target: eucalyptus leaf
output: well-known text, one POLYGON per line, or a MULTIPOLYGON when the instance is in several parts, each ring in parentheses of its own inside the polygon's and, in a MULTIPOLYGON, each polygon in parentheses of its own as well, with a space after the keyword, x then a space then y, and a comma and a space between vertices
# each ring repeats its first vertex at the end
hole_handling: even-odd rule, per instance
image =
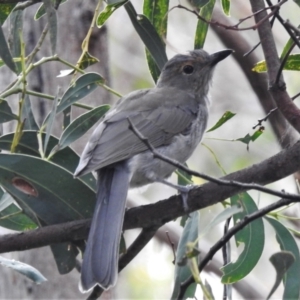
POLYGON ((104 78, 100 75, 97 73, 86 73, 77 79, 71 87, 69 87, 62 97, 57 108, 57 113, 61 112, 68 107, 86 96, 96 89, 99 83, 104 83, 104 78))
MULTIPOLYGON (((145 0, 144 2, 143 9, 144 15, 147 17, 154 27, 161 39, 165 38, 167 35, 168 12, 169 6, 169 0, 145 0)), ((149 51, 146 48, 146 56, 150 72, 155 82, 157 82, 160 74, 160 70, 158 67, 149 51)), ((165 50, 165 44, 164 47, 165 50)))
POLYGON ((104 9, 103 12, 102 10, 97 18, 97 19, 96 23, 99 28, 103 26, 104 24, 113 13, 115 11, 120 7, 124 5, 127 1, 128 0, 121 0, 123 1, 116 0, 114 1, 107 1, 107 5, 108 4, 104 9))
MULTIPOLYGON (((16 148, 16 153, 25 154, 33 156, 40 157, 39 148, 36 131, 23 131, 22 136, 16 148)), ((79 157, 71 148, 67 147, 65 149, 61 150, 51 157, 50 161, 62 167, 73 174, 79 162, 79 157)), ((10 133, 0 137, 0 149, 8 151, 10 150, 14 135, 14 133, 10 133)), ((89 173, 77 179, 84 182, 89 186, 95 191, 96 189, 96 181, 93 175, 89 173)), ((53 149, 58 143, 58 139, 54 136, 50 136, 48 144, 48 149, 53 149)), ((42 142, 44 142, 45 134, 42 134, 42 142)), ((46 153, 47 155, 50 153, 46 153)))
POLYGON ((46 125, 46 134, 44 142, 43 147, 44 152, 46 153, 49 140, 52 130, 54 123, 55 117, 57 112, 58 94, 58 92, 53 102, 52 108, 51 111, 46 118, 43 125, 41 129, 43 129, 43 126, 46 125))
POLYGON ((26 277, 30 279, 36 283, 39 284, 43 282, 47 281, 47 280, 38 270, 31 266, 27 264, 20 262, 21 261, 12 260, 2 257, 0 257, 0 264, 7 267, 11 268, 21 274, 26 276, 26 277))
MULTIPOLYGON (((175 269, 175 281, 171 299, 177 299, 180 289, 182 281, 183 282, 192 275, 188 264, 187 263, 186 250, 187 252, 187 244, 196 240, 197 240, 198 236, 199 216, 198 211, 191 213, 186 223, 182 234, 179 241, 178 247, 176 252, 175 269)), ((196 289, 196 285, 194 282, 188 289, 186 294, 185 294, 183 299, 192 298, 194 297, 196 289)))
POLYGON ((225 15, 230 16, 230 0, 223 0, 221 1, 222 5, 223 11, 225 15))
POLYGON ((80 180, 73 178, 73 174, 53 163, 39 158, 21 154, 6 154, 0 153, 0 183, 5 190, 13 197, 24 211, 29 209, 43 222, 47 225, 56 224, 81 219, 90 218, 94 209, 95 201, 95 192, 80 180))
MULTIPOLYGON (((236 261, 234 263, 232 262, 221 268, 224 274, 222 278, 222 283, 226 284, 230 284, 239 281, 250 273, 256 265, 260 258, 264 247, 265 236, 264 235, 264 225, 262 219, 257 219, 249 224, 241 230, 235 234, 235 239, 237 246, 244 245, 243 250, 236 261)), ((230 198, 231 205, 240 205, 243 207, 243 211, 233 215, 235 225, 237 222, 253 212, 257 211, 257 207, 255 203, 248 193, 243 193, 234 196, 230 198)))
POLYGON ((18 116, 14 114, 13 113, 7 101, 3 99, 0 99, 0 123, 3 123, 14 120, 18 120, 18 116))
POLYGON ((158 34, 154 27, 146 16, 141 14, 137 14, 131 2, 129 0, 124 6, 136 31, 147 48, 152 56, 158 67, 161 71, 167 61, 167 57, 164 44, 161 38, 158 34))
POLYGON ((276 279, 274 284, 267 298, 268 299, 269 299, 279 286, 282 280, 283 282, 284 278, 284 277, 287 271, 292 265, 295 261, 295 256, 290 252, 286 251, 283 251, 275 253, 269 259, 273 266, 274 266, 276 273, 276 279))
MULTIPOLYGON (((10 21, 9 23, 10 27, 8 41, 10 50, 11 50, 12 57, 15 58, 21 57, 21 48, 20 33, 23 27, 23 11, 21 10, 16 10, 18 11, 13 11, 10 15, 10 21)), ((22 68, 21 66, 21 62, 15 63, 15 64, 18 73, 21 72, 22 68)), ((13 59, 14 61, 15 62, 15 59, 13 59)))
MULTIPOLYGON (((38 20, 39 19, 46 14, 46 12, 44 4, 41 4, 35 14, 34 19, 34 20, 38 20)), ((67 1, 68 0, 61 0, 60 2, 60 6, 61 5, 67 1)), ((52 1, 53 6, 56 2, 56 0, 52 0, 52 1)))
POLYGON ((38 130, 39 128, 37 124, 32 110, 31 101, 29 97, 29 95, 25 95, 24 102, 22 108, 21 117, 22 115, 22 121, 24 121, 24 125, 23 129, 26 130, 38 130))
POLYGON ((4 62, 13 72, 17 74, 17 70, 16 66, 14 62, 11 54, 6 40, 4 35, 2 27, 0 25, 0 56, 4 62))
POLYGON ((65 129, 60 138, 58 146, 59 149, 62 149, 68 146, 73 142, 78 139, 90 129, 95 123, 99 121, 102 116, 109 110, 110 106, 108 105, 104 105, 97 107, 92 110, 87 112, 87 113, 81 115, 76 119, 65 129))
POLYGON ((213 127, 212 127, 208 130, 205 132, 210 132, 215 130, 220 127, 229 120, 236 115, 236 114, 229 111, 226 111, 213 127))
POLYGON ((300 293, 299 294, 300 288, 300 284, 299 280, 300 272, 300 258, 299 249, 296 242, 294 238, 288 229, 282 224, 276 220, 271 218, 265 217, 266 220, 271 224, 274 229, 276 233, 276 239, 279 244, 282 251, 287 251, 293 254, 295 261, 287 271, 283 279, 284 281, 284 293, 282 299, 299 299, 300 293))
MULTIPOLYGON (((35 224, 32 220, 32 219, 27 216, 16 204, 12 203, 7 207, 4 210, 0 211, 0 226, 6 228, 17 231, 24 231, 31 230, 37 228, 36 222, 35 224)), ((11 200, 13 198, 7 193, 5 193, 6 197, 10 197, 11 200)))
MULTIPOLYGON (((197 25, 195 37, 194 46, 195 49, 200 49, 204 47, 204 45, 206 38, 209 24, 206 22, 204 22, 200 19, 199 18, 197 25)), ((215 5, 216 0, 211 0, 209 1, 204 1, 208 3, 204 6, 200 6, 201 8, 199 14, 199 15, 205 19, 205 20, 210 21, 212 17, 212 13, 215 5)))

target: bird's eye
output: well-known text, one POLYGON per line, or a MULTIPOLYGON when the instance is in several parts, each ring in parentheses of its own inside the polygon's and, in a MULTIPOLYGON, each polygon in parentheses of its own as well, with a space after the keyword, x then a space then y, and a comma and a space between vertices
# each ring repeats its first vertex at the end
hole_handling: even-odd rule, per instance
POLYGON ((191 65, 185 65, 183 68, 183 72, 188 75, 192 74, 194 70, 194 67, 191 65))

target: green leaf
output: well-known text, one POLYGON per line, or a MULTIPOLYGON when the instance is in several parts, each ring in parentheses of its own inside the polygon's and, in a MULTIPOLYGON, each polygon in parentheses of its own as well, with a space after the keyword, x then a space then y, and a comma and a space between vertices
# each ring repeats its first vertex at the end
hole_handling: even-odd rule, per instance
POLYGON ((7 43, 1 26, 0 27, 0 56, 6 65, 15 73, 17 73, 17 69, 11 54, 7 43))
MULTIPOLYGON (((24 231, 31 230, 37 228, 37 225, 14 204, 10 204, 10 205, 0 212, 0 226, 3 227, 13 230, 18 231, 24 231)), ((7 195, 12 199, 10 195, 7 193, 4 194, 7 195)))
POLYGON ((247 148, 249 147, 249 143, 252 141, 253 142, 260 136, 264 133, 263 132, 264 128, 262 127, 257 130, 251 135, 248 134, 246 135, 242 138, 237 139, 234 141, 241 141, 243 143, 247 144, 247 148))
MULTIPOLYGON (((199 214, 196 210, 195 212, 191 213, 186 223, 182 234, 179 241, 178 247, 176 252, 175 271, 175 281, 172 295, 170 299, 178 299, 178 294, 180 290, 181 284, 184 281, 192 275, 189 267, 187 263, 186 250, 187 252, 187 244, 195 241, 198 237, 199 214)), ((194 298, 195 293, 196 289, 196 284, 194 283, 189 286, 189 287, 183 298, 184 299, 190 298, 194 298)))
POLYGON ((236 115, 236 114, 229 111, 226 111, 213 127, 212 127, 208 130, 205 132, 210 132, 215 130, 220 127, 229 120, 236 115))
POLYGON ((64 242, 66 243, 55 244, 50 246, 52 252, 54 256, 57 267, 60 274, 66 274, 73 270, 76 265, 76 256, 77 256, 79 252, 75 246, 71 243, 70 243, 64 242))
POLYGON ((96 23, 99 28, 104 25, 104 24, 107 20, 112 14, 112 13, 120 7, 124 5, 127 1, 128 0, 123 0, 121 1, 107 1, 108 5, 105 7, 103 11, 101 11, 97 18, 97 19, 96 23))
POLYGON ((234 214, 242 212, 243 208, 242 207, 237 205, 233 205, 225 209, 208 223, 207 225, 203 227, 199 233, 199 238, 203 237, 205 235, 214 227, 220 223, 226 220, 234 215, 234 214))
POLYGON ((0 99, 0 123, 4 123, 13 120, 18 120, 18 117, 14 114, 12 112, 10 106, 9 106, 7 101, 3 99, 0 99))
POLYGON ((222 0, 222 5, 223 11, 225 15, 230 16, 230 0, 222 0))
POLYGON ((138 15, 135 10, 131 2, 127 2, 124 6, 136 31, 147 48, 152 56, 158 67, 161 70, 167 61, 167 56, 165 50, 165 45, 161 38, 158 34, 154 27, 149 20, 145 15, 138 15))
POLYGON ((63 129, 67 128, 70 125, 71 121, 71 110, 72 106, 70 106, 66 108, 63 112, 63 129))
MULTIPOLYGON (((244 249, 238 258, 234 263, 231 262, 222 268, 224 274, 222 278, 222 283, 226 284, 230 284, 239 281, 250 273, 256 265, 261 256, 264 246, 264 242, 265 238, 264 233, 264 227, 262 219, 257 219, 249 224, 240 231, 235 234, 235 240, 238 247, 241 243, 244 245, 244 249)), ((257 211, 257 207, 255 203, 251 197, 247 193, 243 193, 231 197, 231 205, 241 205, 243 208, 243 212, 239 213, 233 215, 235 225, 237 222, 253 212, 257 211)))
POLYGON ((49 26, 49 30, 51 49, 52 54, 53 56, 56 52, 57 36, 57 19, 56 10, 55 10, 51 1, 52 0, 43 0, 43 4, 44 4, 47 16, 49 26))
MULTIPOLYGON (((200 49, 204 47, 204 45, 206 38, 209 24, 199 19, 197 25, 195 37, 194 48, 196 49, 200 49)), ((201 8, 199 15, 205 19, 205 20, 210 21, 212 17, 212 13, 215 5, 216 0, 211 0, 209 1, 204 1, 207 3, 204 7, 201 2, 200 5, 202 6, 196 6, 201 8)))
POLYGON ((23 103, 21 115, 22 115, 22 121, 24 121, 24 125, 23 129, 26 130, 38 130, 39 128, 35 120, 32 110, 31 103, 30 99, 28 95, 25 95, 24 103, 23 103))
POLYGON ((74 179, 73 174, 53 163, 42 159, 30 156, 18 154, 6 154, 0 153, 0 182, 2 186, 17 202, 24 211, 29 210, 33 212, 41 221, 47 225, 62 223, 79 219, 90 218, 94 209, 95 201, 95 192, 80 180, 74 179))
MULTIPOLYGON (((46 14, 46 12, 44 4, 41 4, 37 11, 36 12, 35 17, 34 15, 34 20, 36 20, 36 21, 46 14)), ((61 5, 67 1, 68 0, 63 0, 60 2, 60 6, 61 5)), ((55 5, 56 1, 57 0, 52 0, 52 5, 55 5)))
MULTIPOLYGON (((166 38, 167 34, 168 12, 169 4, 169 0, 145 0, 143 8, 144 15, 147 17, 154 27, 161 39, 166 38)), ((149 51, 146 48, 146 56, 148 64, 149 70, 155 82, 159 79, 160 71, 149 51)), ((165 44, 164 47, 165 50, 165 44)))
POLYGON ((89 67, 90 66, 95 64, 99 62, 99 59, 93 56, 88 52, 85 52, 83 57, 78 67, 83 70, 89 67))
POLYGON ((276 238, 279 244, 282 251, 287 251, 292 253, 295 258, 295 262, 293 264, 288 270, 284 278, 284 293, 282 299, 299 299, 300 281, 299 283, 300 273, 300 260, 299 249, 292 235, 286 227, 276 220, 266 217, 264 218, 271 224, 274 229, 276 233, 276 238))
POLYGON ((2 26, 7 18, 10 14, 16 5, 18 3, 13 3, 11 4, 1 4, 0 7, 0 25, 2 26))
POLYGON ((284 48, 281 54, 280 58, 281 62, 282 60, 286 55, 289 51, 292 46, 293 48, 294 40, 291 38, 289 38, 289 39, 285 46, 284 47, 284 48))
POLYGON ((99 83, 104 83, 104 80, 102 76, 97 73, 86 73, 77 79, 73 85, 67 89, 67 90, 64 94, 57 108, 57 114, 61 112, 68 107, 89 94, 96 89, 99 83))
POLYGON ((86 113, 81 115, 76 119, 65 129, 60 138, 58 146, 59 149, 62 149, 68 146, 73 142, 78 139, 90 129, 95 123, 99 121, 102 116, 109 110, 110 106, 108 105, 103 105, 98 107, 97 107, 90 111, 86 113))
POLYGON ((269 259, 273 266, 274 266, 276 273, 276 279, 274 285, 271 290, 267 298, 268 299, 269 299, 279 286, 280 284, 284 279, 285 274, 295 261, 295 259, 294 255, 290 252, 286 251, 281 251, 283 252, 278 252, 273 254, 269 259))
POLYGON ((58 93, 57 94, 53 102, 52 108, 51 111, 46 118, 42 127, 44 127, 46 124, 46 134, 44 142, 43 147, 44 152, 46 153, 49 140, 52 130, 53 127, 56 114, 57 113, 58 93))
POLYGON ((190 1, 193 6, 199 9, 200 8, 204 7, 210 0, 192 0, 190 1))
MULTIPOLYGON (((20 153, 38 157, 40 157, 39 148, 36 131, 23 131, 22 136, 16 148, 16 153, 20 153)), ((58 152, 53 156, 51 157, 50 161, 62 167, 73 174, 79 162, 79 156, 70 148, 68 147, 58 152)), ((10 151, 10 150, 14 135, 14 133, 11 133, 0 137, 0 149, 10 151)), ((77 178, 89 186, 95 191, 96 189, 96 182, 94 177, 91 173, 77 178)), ((50 136, 48 144, 48 148, 52 149, 58 144, 58 140, 56 137, 50 136)), ((45 134, 42 134, 42 143, 45 138, 45 134)), ((50 153, 46 153, 47 155, 50 153)))
MULTIPOLYGON (((283 70, 294 71, 299 71, 300 69, 300 54, 290 54, 284 66, 283 70)), ((262 72, 266 72, 267 70, 266 62, 265 61, 261 61, 257 63, 256 63, 252 70, 253 71, 260 73, 262 72)))
POLYGON ((39 284, 47 280, 38 270, 33 267, 29 265, 15 260, 11 260, 3 257, 0 257, 0 265, 2 265, 11 268, 16 271, 30 279, 36 283, 39 284))
MULTIPOLYGON (((14 63, 15 61, 14 57, 20 57, 21 55, 21 49, 20 32, 22 31, 23 25, 23 11, 21 10, 16 10, 18 11, 14 11, 10 14, 10 18, 9 22, 10 26, 8 41, 11 52, 13 59, 14 63)), ((18 73, 21 72, 22 68, 21 66, 21 62, 19 62, 15 64, 18 73)))

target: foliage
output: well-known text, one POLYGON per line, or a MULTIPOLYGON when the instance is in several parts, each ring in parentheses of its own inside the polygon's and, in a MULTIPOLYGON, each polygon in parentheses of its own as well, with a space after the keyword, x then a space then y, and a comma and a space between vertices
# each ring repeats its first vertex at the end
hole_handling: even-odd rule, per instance
MULTIPOLYGON (((35 48, 28 54, 23 38, 23 29, 22 19, 27 6, 22 4, 0 4, 0 19, 2 24, 8 21, 10 28, 10 43, 6 37, 4 30, 0 26, 0 67, 8 67, 8 71, 16 74, 18 78, 0 93, 0 123, 12 121, 15 125, 15 132, 3 134, 0 138, 0 180, 0 226, 20 231, 87 218, 91 218, 95 201, 95 178, 91 173, 75 180, 72 175, 79 161, 79 155, 73 151, 71 145, 86 133, 109 109, 108 104, 93 108, 78 102, 98 88, 103 88, 116 95, 121 96, 105 84, 105 80, 100 74, 86 71, 90 65, 98 63, 98 58, 92 56, 88 50, 92 30, 95 26, 102 27, 117 9, 125 8, 135 30, 144 44, 149 71, 156 82, 167 59, 166 48, 166 39, 168 26, 169 0, 154 1, 144 0, 143 14, 138 14, 131 1, 118 0, 106 1, 107 5, 101 10, 101 0, 97 4, 89 30, 82 44, 82 54, 75 65, 56 55, 58 23, 57 19, 58 1, 44 0, 42 5, 37 10, 35 19, 47 18, 48 22, 35 48), (61 76, 69 76, 70 82, 68 89, 60 96, 61 92, 51 95, 39 93, 38 96, 53 101, 52 107, 42 124, 38 124, 30 99, 31 95, 35 96, 37 93, 29 89, 27 84, 33 70, 46 66, 53 60, 70 69, 62 71, 61 76), (48 33, 50 37, 51 55, 37 60, 37 54, 48 33), (57 115, 64 113, 61 135, 59 139, 52 134, 53 124, 58 121, 57 115), (10 95, 19 95, 19 108, 17 112, 12 111, 9 100, 10 95), (69 117, 73 106, 77 106, 87 110, 73 120, 69 117)), ((213 298, 214 287, 210 290, 201 280, 202 275, 197 266, 199 260, 197 246, 203 235, 198 230, 199 213, 194 212, 186 222, 177 253, 175 272, 175 283, 172 299, 178 298, 182 288, 181 283, 193 275, 193 282, 186 287, 184 298, 194 296, 196 289, 195 282, 200 285, 206 298, 213 298)), ((259 263, 265 244, 269 239, 265 234, 265 224, 260 217, 235 233, 235 241, 238 248, 242 243, 244 248, 235 262, 224 261, 222 281, 227 289, 229 285, 245 278, 259 263)), ((269 297, 278 286, 280 282, 284 282, 284 299, 299 298, 300 283, 299 276, 299 250, 294 238, 285 224, 276 220, 277 214, 274 212, 266 219, 274 229, 281 250, 280 255, 272 256, 272 262, 277 270, 284 264, 284 271, 279 274, 269 297)), ((236 193, 225 206, 229 206, 202 232, 206 233, 226 218, 233 218, 233 226, 237 226, 241 220, 262 209, 248 193, 236 193)), ((193 9, 178 4, 177 9, 183 9, 198 17, 195 39, 195 48, 204 47, 209 26, 217 23, 211 20, 216 0, 204 1, 190 1, 193 9)), ((51 247, 60 273, 67 273, 74 268, 77 255, 83 248, 68 241, 51 247)), ((300 71, 300 54, 290 52, 295 45, 299 46, 299 30, 290 24, 289 31, 290 37, 281 55, 280 71, 287 70, 300 71)), ((253 133, 247 133, 244 137, 233 139, 248 145, 263 134, 263 126, 253 133)), ((228 110, 208 132, 215 131, 236 115, 228 110)), ((266 59, 251 66, 255 72, 266 72, 270 66, 266 59)), ((24 274, 32 278, 36 276, 43 282, 43 276, 36 271, 27 266, 24 274)), ((230 16, 231 0, 221 0, 224 15, 230 16)), ((191 182, 192 177, 179 170, 181 183, 191 182)), ((238 30, 247 17, 234 26, 217 24, 229 30, 238 30)), ((276 6, 272 7, 267 19, 274 17, 276 6)), ((72 2, 61 1, 67 5, 72 9, 72 2)), ((283 5, 285 0, 276 5, 283 5)), ((251 29, 257 29, 254 24, 251 29)))

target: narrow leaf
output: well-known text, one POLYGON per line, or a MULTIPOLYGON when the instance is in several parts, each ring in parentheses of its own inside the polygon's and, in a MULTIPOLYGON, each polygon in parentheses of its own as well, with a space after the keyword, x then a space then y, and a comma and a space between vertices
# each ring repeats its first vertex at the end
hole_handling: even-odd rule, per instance
POLYGON ((273 254, 269 259, 273 266, 274 266, 276 273, 276 279, 274 285, 271 290, 267 298, 268 299, 269 299, 279 286, 281 282, 284 278, 285 274, 295 261, 295 259, 294 255, 290 252, 286 251, 281 251, 283 252, 278 252, 273 254))
POLYGON ((295 259, 295 261, 292 265, 288 270, 284 278, 284 293, 282 299, 299 299, 300 284, 299 280, 300 276, 300 260, 299 249, 296 243, 294 238, 287 228, 278 221, 271 218, 265 217, 266 220, 271 224, 274 229, 276 233, 276 238, 279 244, 282 251, 287 251, 292 253, 295 259))
MULTIPOLYGON (((152 24, 160 37, 163 40, 167 35, 168 12, 169 6, 169 0, 145 0, 144 3, 143 10, 144 14, 149 20, 152 24)), ((160 71, 149 51, 146 48, 146 56, 150 72, 155 82, 159 79, 160 71)), ((165 43, 164 48, 165 50, 165 43)))
POLYGON ((70 106, 66 108, 63 112, 63 128, 64 130, 70 125, 71 121, 71 109, 72 107, 70 106))
MULTIPOLYGON (((46 12, 44 4, 41 4, 37 11, 36 12, 34 18, 34 20, 38 20, 39 19, 46 14, 46 12)), ((60 6, 61 5, 67 1, 68 0, 61 0, 60 2, 60 6)), ((53 5, 55 4, 56 0, 52 0, 53 5)))
POLYGON ((65 242, 66 243, 63 243, 51 245, 51 250, 55 259, 56 264, 59 272, 61 275, 69 273, 76 265, 76 258, 79 252, 74 244, 65 242))
POLYGON ((226 220, 234 215, 234 214, 242 212, 243 208, 242 207, 237 205, 233 205, 225 209, 208 223, 207 225, 202 228, 199 234, 199 238, 203 237, 206 234, 214 227, 220 223, 226 220))
POLYGON ((6 100, 2 99, 0 99, 0 123, 4 123, 12 120, 16 120, 19 118, 14 114, 13 114, 11 109, 6 100))
POLYGON ((120 7, 124 5, 127 1, 128 0, 123 0, 121 1, 107 1, 108 5, 105 7, 103 11, 101 11, 98 17, 96 23, 99 28, 104 25, 104 24, 113 13, 115 11, 120 7))
MULTIPOLYGON (((235 239, 238 247, 241 243, 245 246, 242 252, 234 263, 231 262, 222 268, 224 274, 222 278, 222 283, 226 284, 230 284, 236 282, 240 280, 250 273, 256 265, 261 256, 264 246, 264 227, 262 219, 257 219, 249 224, 236 234, 235 239)), ((235 225, 237 222, 253 212, 257 211, 257 207, 255 203, 251 197, 247 193, 243 193, 231 197, 231 205, 241 205, 244 211, 233 215, 235 225)))
POLYGON ((239 141, 243 143, 247 144, 247 148, 249 147, 249 143, 252 141, 253 142, 260 136, 263 134, 264 128, 262 127, 257 130, 251 135, 248 134, 246 135, 242 138, 237 139, 234 141, 239 141))
POLYGON ((59 113, 74 103, 78 101, 86 96, 96 89, 98 85, 98 83, 104 83, 104 80, 102 76, 96 73, 86 73, 77 79, 73 85, 67 89, 67 90, 62 97, 60 102, 57 108, 57 113, 59 113))
POLYGON ((54 122, 57 110, 57 107, 58 95, 56 95, 55 99, 54 99, 52 108, 50 113, 46 118, 46 123, 43 124, 43 126, 46 125, 46 134, 43 147, 45 153, 46 153, 49 140, 50 136, 52 132, 52 129, 54 122))
POLYGON ((7 43, 1 26, 0 27, 0 56, 7 66, 15 73, 17 73, 17 70, 11 54, 7 43))
MULTIPOLYGON (((296 54, 290 54, 284 66, 283 70, 294 71, 299 71, 300 69, 300 54, 298 53, 296 54)), ((261 61, 257 63, 256 63, 252 70, 253 71, 260 73, 262 72, 266 72, 267 70, 266 62, 265 61, 261 61)))
POLYGON ((213 131, 220 127, 229 120, 236 115, 236 114, 229 111, 226 111, 213 127, 212 127, 208 130, 206 131, 209 132, 213 131))
POLYGON ((3 257, 0 257, 0 264, 7 267, 11 268, 16 271, 30 279, 36 283, 39 284, 47 280, 38 270, 31 266, 27 264, 14 260, 7 259, 3 257))
POLYGON ((76 119, 65 129, 60 138, 58 146, 59 149, 62 149, 68 146, 73 142, 78 139, 90 129, 95 123, 99 121, 102 116, 109 110, 110 106, 108 105, 103 105, 98 107, 97 107, 90 111, 86 113, 81 115, 76 119))
POLYGON ((230 16, 230 0, 222 0, 222 5, 223 11, 225 15, 230 16))
MULTIPOLYGON (((192 275, 189 265, 187 264, 188 260, 186 256, 187 248, 187 244, 195 241, 198 237, 199 214, 196 210, 196 212, 191 213, 186 223, 182 234, 180 239, 176 253, 175 270, 175 281, 171 299, 177 299, 181 284, 184 281, 192 275)), ((196 290, 196 284, 194 283, 188 288, 188 293, 185 294, 183 299, 193 298, 196 290)))
POLYGON ((138 15, 135 10, 131 2, 127 2, 124 6, 136 31, 147 48, 155 61, 159 69, 161 70, 167 61, 167 56, 165 50, 165 46, 162 40, 153 26, 149 20, 145 15, 138 15))
MULTIPOLYGON (((37 225, 26 215, 22 212, 18 206, 13 203, 4 209, 4 210, 0 211, 0 226, 6 228, 17 231, 22 231, 31 230, 37 228, 37 225)), ((8 197, 12 198, 8 193, 4 193, 8 197)))
MULTIPOLYGON (((196 49, 200 49, 204 47, 204 45, 206 38, 209 24, 199 19, 197 25, 195 37, 194 48, 196 49)), ((201 7, 201 9, 199 13, 201 17, 203 17, 205 20, 210 21, 212 17, 212 13, 215 5, 216 0, 212 0, 208 1, 204 1, 206 2, 203 7, 203 3, 196 7, 201 7)))
MULTIPOLYGON (((10 15, 10 20, 9 25, 10 23, 10 28, 8 40, 9 46, 14 61, 15 63, 15 58, 21 57, 21 48, 20 33, 23 27, 23 11, 21 10, 16 10, 18 11, 13 11, 10 15)), ((18 74, 22 70, 21 66, 21 62, 19 62, 15 64, 18 74)))
POLYGON ((24 125, 23 129, 26 130, 38 130, 39 128, 35 120, 32 110, 31 103, 30 99, 28 95, 25 95, 24 103, 23 103, 21 115, 22 117, 22 121, 24 121, 24 125))

